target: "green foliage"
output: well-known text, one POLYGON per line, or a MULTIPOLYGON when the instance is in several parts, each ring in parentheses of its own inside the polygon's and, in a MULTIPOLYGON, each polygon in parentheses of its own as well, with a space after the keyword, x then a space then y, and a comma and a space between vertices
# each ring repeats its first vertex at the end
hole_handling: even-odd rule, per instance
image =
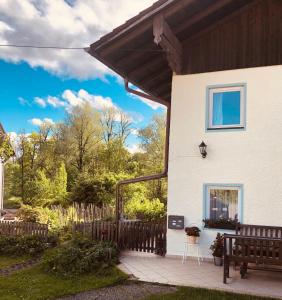
POLYGON ((150 170, 151 174, 155 173, 159 173, 163 171, 164 165, 164 158, 165 138, 165 134, 166 122, 165 115, 155 115, 149 125, 143 129, 139 130, 139 137, 141 140, 141 147, 144 151, 146 155, 143 155, 144 162, 146 166, 146 170, 150 170))
POLYGON ((73 275, 84 274, 96 271, 96 272, 109 267, 118 261, 118 253, 117 249, 108 243, 102 242, 94 242, 87 239, 83 237, 75 237, 73 240, 56 249, 51 252, 47 253, 44 258, 43 266, 46 271, 51 272, 58 273, 66 276, 73 275))
POLYGON ((123 281, 128 277, 116 268, 107 269, 107 273, 105 275, 92 273, 75 277, 69 277, 43 272, 40 266, 37 266, 32 268, 18 272, 8 276, 0 276, 0 290, 1 288, 0 300, 17 300, 21 299, 26 300, 54 300, 63 297, 63 296, 75 294, 81 292, 113 285, 123 281))
POLYGON ((9 137, 7 136, 0 135, 0 158, 4 160, 4 161, 8 160, 12 155, 13 157, 14 152, 12 147, 11 146, 9 139, 9 137))
POLYGON ((270 300, 274 298, 270 298, 260 297, 249 295, 237 294, 215 290, 189 287, 181 287, 174 293, 172 293, 164 295, 153 295, 145 298, 144 300, 185 300, 189 299, 198 300, 235 300, 233 299, 240 300, 270 300))
POLYGON ((21 198, 19 197, 10 197, 10 198, 4 201, 4 207, 7 209, 18 209, 20 208, 22 204, 21 202, 21 198))
POLYGON ((87 175, 88 174, 83 174, 79 179, 73 189, 71 193, 69 198, 71 202, 82 203, 92 203, 98 206, 103 206, 101 204, 114 203, 115 195, 115 190, 117 182, 122 179, 126 178, 126 174, 117 174, 110 172, 106 173, 99 175, 95 176, 94 178, 87 175))
POLYGON ((25 255, 38 255, 42 253, 47 247, 46 241, 42 237, 36 236, 15 236, 17 237, 9 236, 1 236, 0 239, 0 255, 20 256, 25 255))
POLYGON ((26 205, 22 205, 20 209, 18 210, 17 214, 18 218, 25 222, 38 222, 39 218, 39 216, 38 211, 30 206, 26 205))
POLYGON ((217 233, 216 239, 215 239, 210 247, 210 250, 212 250, 212 255, 216 257, 223 257, 224 247, 224 238, 223 234, 217 233))
POLYGON ((35 177, 30 179, 27 183, 29 187, 26 191, 25 194, 24 204, 35 206, 47 205, 51 203, 63 202, 67 194, 67 175, 64 163, 62 163, 55 173, 54 178, 48 178, 43 170, 37 170, 35 177))
POLYGON ((159 199, 155 199, 149 200, 146 196, 146 187, 139 184, 140 185, 136 185, 136 189, 131 195, 130 200, 127 201, 124 208, 126 216, 131 219, 138 218, 136 219, 149 220, 154 220, 162 218, 165 216, 165 207, 163 203, 161 203, 159 199))
MULTIPOLYGON (((130 154, 126 146, 126 139, 132 129, 131 121, 125 113, 117 110, 105 108, 99 112, 93 109, 88 103, 75 108, 67 113, 65 121, 57 125, 43 124, 38 131, 27 136, 24 132, 19 137, 18 147, 16 151, 17 155, 14 162, 7 162, 5 178, 5 204, 14 205, 12 199, 20 198, 23 204, 34 208, 34 214, 25 205, 20 213, 24 220, 49 222, 51 229, 57 231, 69 222, 65 218, 62 222, 60 213, 47 209, 54 205, 61 205, 65 206, 75 203, 92 203, 98 206, 107 205, 115 206, 116 183, 120 180, 158 173, 163 171, 165 135, 165 115, 156 115, 148 126, 139 131, 143 153, 130 154)), ((131 218, 155 219, 164 216, 166 203, 166 193, 167 185, 166 180, 154 180, 156 181, 122 187, 122 198, 125 204, 126 214, 131 218)))

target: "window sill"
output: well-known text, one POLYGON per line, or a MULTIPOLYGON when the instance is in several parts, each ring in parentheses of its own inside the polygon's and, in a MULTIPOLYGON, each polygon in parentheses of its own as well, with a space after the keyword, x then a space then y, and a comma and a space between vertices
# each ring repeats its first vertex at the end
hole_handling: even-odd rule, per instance
POLYGON ((213 128, 208 128, 205 130, 210 131, 214 131, 229 130, 243 130, 246 128, 243 126, 238 127, 234 126, 233 127, 231 126, 229 127, 213 128))
POLYGON ((204 226, 204 229, 219 230, 227 230, 234 231, 236 228, 236 226, 228 225, 224 226, 223 224, 223 226, 217 225, 219 226, 214 225, 216 226, 204 226))

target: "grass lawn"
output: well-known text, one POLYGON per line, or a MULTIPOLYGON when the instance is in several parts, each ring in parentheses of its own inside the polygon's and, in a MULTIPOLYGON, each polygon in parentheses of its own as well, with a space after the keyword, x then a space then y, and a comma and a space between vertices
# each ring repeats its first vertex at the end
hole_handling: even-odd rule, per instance
POLYGON ((5 268, 9 266, 24 262, 25 261, 31 258, 27 256, 16 257, 2 256, 0 254, 0 269, 5 268))
POLYGON ((254 296, 242 295, 230 293, 204 289, 197 288, 181 287, 177 292, 165 295, 161 295, 151 296, 145 299, 148 300, 269 300, 273 300, 273 298, 256 297, 254 296))
POLYGON ((62 278, 62 276, 51 275, 41 271, 40 266, 36 266, 36 267, 15 273, 7 277, 0 277, 0 299, 3 300, 47 300, 55 299, 60 296, 67 295, 115 284, 126 279, 126 275, 117 269, 113 268, 107 271, 108 274, 98 276, 93 274, 85 275, 74 278, 62 278))

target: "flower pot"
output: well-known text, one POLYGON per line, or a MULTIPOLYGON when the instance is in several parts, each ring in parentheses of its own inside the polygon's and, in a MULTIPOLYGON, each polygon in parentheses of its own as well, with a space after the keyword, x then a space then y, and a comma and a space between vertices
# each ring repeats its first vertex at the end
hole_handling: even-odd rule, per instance
POLYGON ((223 261, 222 257, 218 257, 214 256, 214 262, 215 266, 222 266, 223 265, 223 261))
POLYGON ((197 244, 198 242, 198 237, 196 236, 187 236, 187 242, 190 244, 197 244))

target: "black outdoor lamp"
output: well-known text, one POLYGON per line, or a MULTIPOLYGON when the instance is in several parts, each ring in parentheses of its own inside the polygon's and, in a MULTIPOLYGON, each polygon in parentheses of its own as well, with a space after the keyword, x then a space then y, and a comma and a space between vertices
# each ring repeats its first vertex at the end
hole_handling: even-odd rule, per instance
POLYGON ((202 141, 200 145, 199 146, 200 153, 203 159, 204 158, 207 156, 207 150, 206 152, 207 145, 202 141))

